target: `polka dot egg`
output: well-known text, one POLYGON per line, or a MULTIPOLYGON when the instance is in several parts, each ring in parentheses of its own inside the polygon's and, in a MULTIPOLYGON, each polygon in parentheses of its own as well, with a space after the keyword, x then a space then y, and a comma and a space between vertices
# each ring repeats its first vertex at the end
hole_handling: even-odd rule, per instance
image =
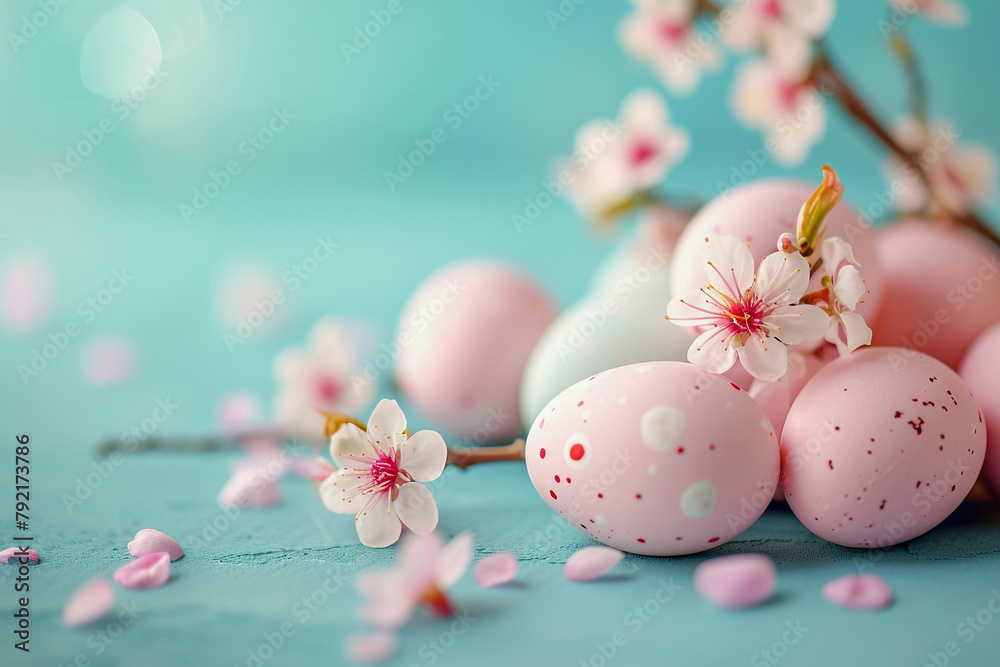
POLYGON ((762 410, 745 392, 725 378, 681 362, 653 362, 620 367, 597 374, 564 390, 541 411, 527 436, 526 455, 529 476, 542 498, 564 519, 604 544, 639 555, 673 556, 700 552, 727 542, 751 525, 765 509, 777 484, 779 461, 777 437, 762 410))

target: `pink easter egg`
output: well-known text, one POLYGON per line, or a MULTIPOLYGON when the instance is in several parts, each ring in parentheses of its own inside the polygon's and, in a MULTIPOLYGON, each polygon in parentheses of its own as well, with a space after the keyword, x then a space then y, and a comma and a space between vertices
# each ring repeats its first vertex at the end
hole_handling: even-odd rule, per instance
POLYGON ((782 487, 790 509, 809 530, 828 541, 855 548, 876 548, 898 544, 927 532, 950 515, 970 491, 981 469, 986 447, 986 428, 978 405, 962 379, 943 363, 927 355, 902 348, 864 348, 828 364, 801 390, 786 418, 781 437, 782 487))
POLYGON ((620 367, 594 375, 564 390, 538 415, 526 439, 526 460, 530 479, 545 502, 566 521, 610 547, 638 554, 668 556, 696 553, 724 544, 749 527, 767 507, 777 483, 779 460, 776 434, 759 406, 742 390, 727 379, 682 362, 659 361, 620 367))
POLYGON ((985 421, 987 440, 985 459, 982 471, 983 477, 993 490, 995 498, 1000 499, 1000 323, 992 326, 973 343, 962 362, 959 373, 980 405, 985 421))
POLYGON ((399 322, 396 339, 399 349, 395 364, 395 376, 401 390, 411 402, 433 422, 457 435, 479 443, 507 439, 521 432, 518 398, 522 375, 534 346, 557 314, 553 304, 537 284, 514 268, 495 262, 480 260, 470 260, 444 267, 424 281, 407 303, 399 322))
MULTIPOLYGON (((817 184, 783 179, 765 179, 737 187, 714 199, 694 216, 680 237, 674 253, 671 277, 674 296, 688 294, 705 286, 707 279, 701 264, 702 249, 706 240, 725 235, 731 235, 747 242, 756 265, 766 256, 776 251, 779 236, 784 232, 794 233, 799 210, 816 189, 817 184)), ((858 211, 845 198, 828 214, 826 238, 838 236, 851 244, 869 291, 857 311, 869 321, 878 310, 882 294, 880 264, 869 222, 862 219, 858 211)), ((810 285, 812 289, 820 289, 820 277, 817 273, 810 285)))
POLYGON ((965 352, 975 339, 1000 318, 1000 253, 995 246, 974 233, 920 221, 906 221, 877 231, 876 240, 883 271, 884 305, 877 317, 869 323, 873 331, 873 345, 898 346, 918 350, 932 356, 957 369, 965 352))

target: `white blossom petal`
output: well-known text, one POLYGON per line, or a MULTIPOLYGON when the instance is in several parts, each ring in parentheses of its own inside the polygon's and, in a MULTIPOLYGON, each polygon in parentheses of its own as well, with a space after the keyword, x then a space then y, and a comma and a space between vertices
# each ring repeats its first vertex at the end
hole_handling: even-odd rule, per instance
POLYGON ((759 340, 751 336, 738 351, 740 362, 747 371, 756 378, 762 381, 769 382, 778 380, 784 375, 787 369, 787 352, 786 347, 782 342, 772 339, 759 340))
POLYGON ((325 507, 334 512, 344 514, 357 514, 368 500, 368 496, 355 496, 358 488, 363 483, 362 478, 351 476, 345 476, 341 470, 325 478, 319 487, 319 495, 325 507))
POLYGON ((825 239, 821 246, 821 257, 823 262, 823 266, 829 275, 834 276, 838 266, 845 261, 857 268, 859 265, 854 256, 852 246, 840 237, 836 236, 825 239))
POLYGON ((867 292, 867 288, 857 268, 852 265, 846 265, 841 268, 834 283, 834 294, 842 307, 854 312, 860 300, 867 292))
POLYGON ((362 544, 375 548, 381 548, 392 545, 399 539, 401 532, 401 524, 392 503, 381 500, 373 504, 373 506, 357 515, 356 520, 357 533, 362 544))
POLYGON ((857 313, 849 312, 839 314, 846 334, 846 345, 847 353, 852 352, 862 346, 870 345, 872 340, 872 331, 867 325, 863 316, 857 313))
POLYGON ((810 278, 810 269, 808 261, 798 252, 792 253, 775 252, 766 256, 761 262, 758 268, 754 290, 763 302, 781 305, 796 302, 801 298, 808 286, 810 278))
POLYGON ((830 316, 821 308, 811 305, 794 304, 777 308, 773 313, 764 318, 764 324, 772 330, 770 335, 778 339, 786 345, 796 345, 821 340, 829 327, 830 316))
POLYGON ((424 485, 414 482, 400 485, 398 496, 393 505, 399 518, 406 526, 410 530, 418 535, 426 535, 432 532, 437 526, 439 514, 435 499, 430 491, 424 485))
POLYGON ((406 470, 411 478, 419 482, 427 482, 438 478, 443 471, 447 461, 447 445, 439 433, 429 430, 422 430, 409 437, 405 442, 400 445, 400 467, 406 470))
POLYGON ((406 418, 396 401, 388 399, 383 399, 376 406, 369 418, 367 432, 371 440, 382 449, 397 445, 402 439, 396 440, 395 438, 406 430, 406 418), (385 439, 389 439, 388 444, 385 439))
POLYGON ((726 235, 714 238, 706 244, 702 251, 702 259, 705 272, 709 279, 709 283, 715 285, 721 290, 734 295, 740 295, 752 285, 754 278, 754 259, 746 243, 732 236, 726 235))
POLYGON ((733 344, 733 334, 729 334, 723 328, 715 327, 703 333, 697 337, 688 350, 687 357, 689 362, 710 372, 721 374, 730 369, 735 363, 737 359, 737 353, 736 348, 733 344))
POLYGON ((330 448, 331 456, 338 468, 359 468, 364 466, 364 462, 359 462, 359 457, 370 458, 376 455, 373 447, 369 443, 367 434, 355 425, 348 423, 343 425, 332 435, 330 448))

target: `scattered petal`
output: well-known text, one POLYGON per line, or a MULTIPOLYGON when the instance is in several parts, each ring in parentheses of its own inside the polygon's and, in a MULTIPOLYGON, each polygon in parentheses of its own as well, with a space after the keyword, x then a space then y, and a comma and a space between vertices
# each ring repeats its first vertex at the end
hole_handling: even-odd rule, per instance
POLYGON ((759 604, 769 599, 773 594, 776 582, 776 574, 773 561, 767 556, 760 554, 737 554, 707 560, 697 566, 694 572, 694 587, 703 598, 714 604, 731 609, 739 609, 759 604))
POLYGON ((274 477, 256 467, 249 467, 236 471, 230 480, 221 491, 218 499, 220 506, 228 508, 263 507, 275 505, 281 502, 282 498, 280 488, 274 477))
POLYGON ((7 563, 22 564, 21 559, 27 559, 32 563, 38 563, 40 559, 36 550, 16 547, 11 547, 0 552, 0 563, 7 563))
POLYGON ((369 664, 383 662, 395 655, 398 649, 398 639, 395 633, 384 631, 377 631, 367 634, 357 634, 347 638, 346 651, 349 657, 359 662, 369 664))
POLYGON ((133 589, 145 589, 158 587, 166 583, 170 575, 170 554, 166 552, 153 552, 141 556, 134 561, 119 568, 114 572, 113 577, 116 582, 124 588, 133 589))
POLYGON ((169 555, 170 561, 176 561, 184 555, 184 551, 174 539, 157 530, 148 528, 138 531, 133 540, 128 543, 128 551, 134 557, 141 557, 152 553, 165 552, 169 555))
POLYGON ((10 330, 19 333, 29 332, 40 326, 47 318, 51 310, 53 299, 53 278, 46 264, 31 257, 22 257, 10 261, 0 278, 0 318, 10 330))
POLYGON ((564 575, 569 581, 580 582, 588 581, 600 577, 614 567, 624 556, 623 552, 604 546, 593 546, 580 549, 569 558, 564 567, 564 575))
POLYGON ((82 353, 82 372, 87 382, 95 386, 107 386, 125 383, 133 378, 135 372, 137 352, 135 344, 126 338, 106 336, 94 339, 88 342, 82 353))
POLYGON ((69 627, 78 627, 96 620, 104 615, 112 606, 115 600, 115 593, 111 584, 104 577, 97 577, 87 582, 75 591, 63 608, 62 617, 63 623, 69 627))
POLYGON ((822 593, 825 598, 838 605, 848 608, 860 610, 872 610, 884 608, 893 602, 893 594, 884 580, 874 575, 861 574, 844 576, 829 582, 822 588, 822 593))
POLYGON ((505 584, 513 580, 519 570, 519 563, 515 556, 507 552, 499 552, 491 555, 479 562, 473 569, 473 578, 482 588, 489 588, 505 584))
POLYGON ((463 531, 442 548, 435 575, 437 583, 443 588, 450 588, 461 578, 471 561, 474 538, 471 532, 463 531))

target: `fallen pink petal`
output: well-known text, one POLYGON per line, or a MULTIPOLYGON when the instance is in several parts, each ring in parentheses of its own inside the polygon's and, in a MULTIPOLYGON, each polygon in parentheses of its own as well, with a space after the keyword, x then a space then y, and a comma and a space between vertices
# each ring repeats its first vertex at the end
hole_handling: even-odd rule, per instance
POLYGON ((564 575, 569 581, 580 582, 588 581, 602 576, 620 562, 624 556, 622 552, 612 548, 603 546, 594 546, 582 548, 569 558, 564 567, 564 575))
POLYGON ((137 354, 135 344, 126 339, 115 337, 101 337, 88 342, 82 353, 82 372, 87 382, 95 386, 108 386, 125 383, 134 377, 135 371, 137 354))
POLYGON ((694 569, 694 588, 703 598, 712 603, 730 609, 739 609, 759 604, 771 598, 775 589, 776 575, 774 563, 769 557, 761 554, 738 554, 716 558, 703 562, 694 569))
POLYGON ((69 627, 78 627, 94 621, 102 617, 112 606, 115 600, 115 593, 111 584, 104 577, 97 577, 87 582, 77 589, 67 602, 63 609, 62 616, 63 623, 69 627))
POLYGON ((10 262, 0 278, 0 318, 10 330, 21 333, 28 332, 40 326, 48 317, 53 301, 53 281, 51 272, 45 264, 38 260, 30 257, 21 257, 10 262))
POLYGON ((894 600, 891 590, 884 580, 874 575, 860 574, 862 575, 848 575, 828 582, 822 589, 823 596, 830 601, 842 607, 859 610, 874 610, 886 607, 894 600))
POLYGON ((184 551, 176 541, 167 535, 155 529, 143 529, 138 531, 133 540, 127 544, 129 553, 134 557, 139 557, 158 552, 165 552, 169 555, 170 561, 176 561, 184 555, 184 551))
POLYGON ((490 588, 508 583, 514 579, 519 569, 519 562, 513 555, 507 552, 500 552, 491 555, 479 562, 473 569, 473 578, 482 588, 490 588))
POLYGON ((282 498, 280 488, 275 479, 267 470, 255 465, 251 465, 236 471, 230 480, 221 491, 218 499, 220 506, 227 508, 266 507, 275 505, 281 502, 282 498))
POLYGON ((37 551, 31 549, 27 549, 16 547, 11 547, 0 551, 0 563, 5 563, 22 564, 21 559, 27 559, 32 563, 39 563, 39 557, 37 551))
POLYGON ((394 633, 385 631, 378 631, 368 634, 360 634, 349 637, 346 646, 346 652, 353 659, 359 662, 369 664, 383 662, 394 656, 398 648, 398 639, 394 633))
POLYGON ((147 589, 161 586, 166 583, 170 575, 170 555, 166 552, 153 552, 140 557, 134 561, 123 566, 116 570, 113 576, 114 580, 125 589, 147 589))

